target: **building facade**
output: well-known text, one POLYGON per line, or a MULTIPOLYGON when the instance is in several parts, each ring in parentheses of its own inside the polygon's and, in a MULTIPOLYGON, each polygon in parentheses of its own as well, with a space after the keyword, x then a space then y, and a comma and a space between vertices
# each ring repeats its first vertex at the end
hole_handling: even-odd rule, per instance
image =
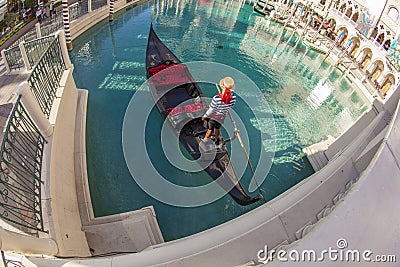
POLYGON ((343 48, 351 42, 351 46, 349 50, 350 57, 354 60, 356 65, 365 73, 366 77, 379 92, 380 96, 384 98, 392 92, 399 81, 399 68, 393 60, 387 59, 391 52, 390 49, 397 41, 399 33, 399 16, 400 0, 390 0, 380 3, 383 5, 377 8, 374 13, 368 5, 373 5, 377 2, 369 4, 370 0, 356 1, 333 0, 332 3, 321 0, 319 4, 331 5, 327 12, 327 19, 334 28, 335 32, 344 31, 344 37, 341 42, 343 48))

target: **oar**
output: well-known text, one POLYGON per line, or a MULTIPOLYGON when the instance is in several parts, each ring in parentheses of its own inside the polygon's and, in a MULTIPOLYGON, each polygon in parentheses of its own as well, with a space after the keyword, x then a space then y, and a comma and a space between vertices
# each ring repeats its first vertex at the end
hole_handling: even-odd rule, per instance
MULTIPOLYGON (((234 129, 235 137, 236 135, 238 139, 240 144, 243 151, 249 167, 252 173, 252 178, 254 178, 254 179, 262 197, 263 197, 264 201, 266 201, 261 191, 261 189, 255 176, 255 173, 251 162, 249 158, 248 154, 241 138, 239 129, 238 129, 236 124, 231 114, 229 108, 228 110, 228 114, 231 121, 233 125, 234 129)), ((221 90, 218 84, 216 84, 217 89, 220 94, 221 90)))

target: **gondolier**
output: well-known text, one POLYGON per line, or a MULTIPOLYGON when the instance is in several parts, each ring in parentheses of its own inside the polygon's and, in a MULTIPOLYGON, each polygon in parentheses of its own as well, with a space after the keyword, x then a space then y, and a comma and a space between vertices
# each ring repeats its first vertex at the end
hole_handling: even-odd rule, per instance
POLYGON ((234 80, 230 77, 226 77, 220 80, 220 87, 222 88, 222 92, 214 96, 205 115, 202 118, 205 128, 207 128, 207 131, 203 139, 204 142, 208 142, 208 140, 211 136, 214 130, 214 138, 217 146, 220 142, 220 128, 224 121, 225 116, 229 109, 233 107, 236 101, 236 96, 232 92, 235 88, 234 80))

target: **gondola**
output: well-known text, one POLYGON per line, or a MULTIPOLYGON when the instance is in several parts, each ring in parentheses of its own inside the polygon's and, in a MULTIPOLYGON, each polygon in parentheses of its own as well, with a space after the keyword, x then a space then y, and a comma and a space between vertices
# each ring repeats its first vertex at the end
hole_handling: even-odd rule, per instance
POLYGON ((250 197, 246 192, 240 183, 231 164, 230 158, 225 143, 215 147, 210 151, 204 150, 204 144, 201 140, 204 136, 206 130, 201 119, 209 105, 203 100, 204 95, 197 83, 193 78, 188 69, 162 42, 155 33, 151 24, 146 52, 146 73, 149 83, 149 88, 157 108, 164 119, 168 121, 183 146, 188 152, 213 179, 240 205, 248 205, 263 199, 262 194, 255 197, 250 197))
POLYGON ((269 16, 270 14, 275 8, 274 6, 264 1, 260 0, 259 0, 255 6, 254 4, 253 10, 258 13, 265 16, 269 16))

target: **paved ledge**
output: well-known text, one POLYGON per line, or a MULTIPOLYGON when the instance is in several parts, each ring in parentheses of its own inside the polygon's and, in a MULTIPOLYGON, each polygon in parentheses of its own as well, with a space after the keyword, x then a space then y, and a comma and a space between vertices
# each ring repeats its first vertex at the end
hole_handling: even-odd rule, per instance
POLYGON ((50 237, 54 239, 58 246, 58 256, 91 256, 84 232, 81 229, 82 226, 79 212, 76 189, 76 181, 74 169, 74 153, 75 127, 78 97, 78 92, 74 80, 72 76, 73 68, 64 71, 63 78, 60 83, 61 90, 58 90, 58 94, 63 97, 56 97, 50 113, 49 120, 54 127, 53 135, 49 139, 49 144, 46 145, 46 154, 44 158, 44 168, 45 173, 43 175, 46 189, 45 194, 46 220, 50 230, 50 237))
POLYGON ((1 79, 0 80, 0 105, 6 104, 9 103, 15 103, 18 97, 15 92, 19 84, 28 79, 29 73, 25 72, 16 72, 14 71, 9 74, 6 74, 0 75, 1 79))

